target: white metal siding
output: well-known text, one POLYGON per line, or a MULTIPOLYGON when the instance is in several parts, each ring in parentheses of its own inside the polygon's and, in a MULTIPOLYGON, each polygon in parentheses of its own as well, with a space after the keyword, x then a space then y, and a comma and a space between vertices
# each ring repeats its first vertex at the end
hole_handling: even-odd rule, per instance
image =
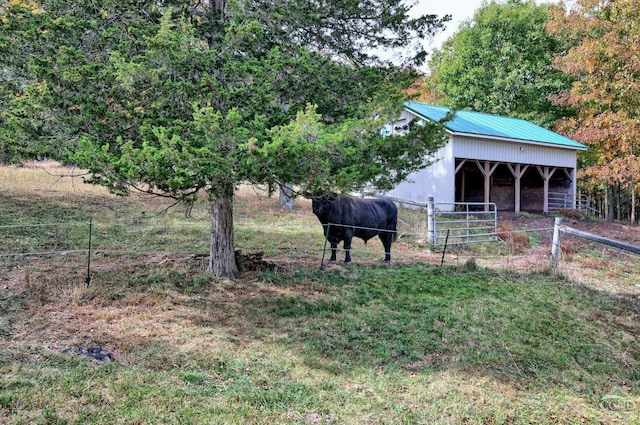
POLYGON ((455 198, 455 162, 452 152, 452 144, 450 141, 433 156, 437 161, 427 168, 412 174, 408 178, 393 189, 385 194, 392 197, 426 204, 428 198, 433 197, 439 202, 454 202, 455 198))
POLYGON ((454 136, 452 137, 453 153, 454 157, 459 158, 485 160, 546 166, 575 168, 576 164, 576 154, 575 150, 537 145, 525 142, 520 143, 512 141, 502 141, 489 139, 454 136))

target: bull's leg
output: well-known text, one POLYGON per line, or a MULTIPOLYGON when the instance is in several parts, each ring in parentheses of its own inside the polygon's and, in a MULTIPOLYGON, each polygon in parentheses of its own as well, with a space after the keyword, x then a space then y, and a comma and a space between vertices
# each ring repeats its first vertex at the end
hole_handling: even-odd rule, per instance
POLYGON ((329 260, 329 264, 335 264, 336 262, 337 252, 337 248, 338 244, 335 242, 331 241, 330 243, 331 247, 331 256, 329 260))
POLYGON ((384 247, 385 255, 384 262, 388 264, 390 263, 391 259, 391 254, 390 256, 392 242, 393 238, 393 234, 390 232, 384 232, 379 235, 379 237, 384 247))
POLYGON ((347 235, 344 240, 344 244, 343 244, 345 252, 345 258, 344 263, 347 264, 351 263, 351 257, 350 253, 351 247, 352 237, 351 235, 347 235))

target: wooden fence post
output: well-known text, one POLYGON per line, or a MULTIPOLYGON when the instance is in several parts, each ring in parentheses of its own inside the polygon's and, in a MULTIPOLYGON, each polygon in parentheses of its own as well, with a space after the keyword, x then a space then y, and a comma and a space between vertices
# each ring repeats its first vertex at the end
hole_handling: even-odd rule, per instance
POLYGON ((551 268, 554 269, 558 266, 558 259, 560 251, 560 227, 563 223, 563 218, 559 217, 555 217, 554 227, 553 238, 551 254, 551 268))
POLYGON ((435 232, 435 223, 434 210, 435 208, 434 203, 434 197, 429 197, 427 201, 427 227, 428 241, 431 245, 436 243, 435 232))

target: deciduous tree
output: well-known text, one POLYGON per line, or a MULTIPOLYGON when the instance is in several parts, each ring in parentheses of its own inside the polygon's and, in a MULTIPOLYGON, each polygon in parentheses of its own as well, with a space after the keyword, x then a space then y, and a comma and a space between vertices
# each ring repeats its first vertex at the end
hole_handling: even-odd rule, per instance
POLYGON ((548 96, 569 87, 570 78, 552 66, 553 55, 563 50, 563 43, 545 31, 550 5, 546 4, 537 5, 533 0, 508 0, 504 2, 490 1, 479 8, 471 19, 463 23, 458 30, 433 56, 429 62, 430 74, 425 87, 437 96, 443 96, 438 103, 458 109, 466 109, 522 118, 549 127, 553 126, 557 118, 571 112, 563 107, 551 103, 548 96))
MULTIPOLYGON (((556 104, 577 109, 580 113, 575 117, 564 119, 561 124, 563 130, 573 138, 589 145, 589 150, 583 158, 584 167, 579 176, 592 188, 610 186, 605 192, 620 193, 611 189, 619 186, 630 194, 631 201, 622 200, 621 204, 629 208, 628 213, 632 222, 636 221, 636 197, 640 164, 640 26, 640 5, 637 1, 627 0, 609 1, 577 0, 567 14, 564 9, 555 9, 548 27, 553 34, 573 42, 573 47, 557 57, 555 63, 560 70, 576 78, 571 88, 555 99, 556 104)), ((613 220, 614 215, 609 213, 608 218, 613 220)))

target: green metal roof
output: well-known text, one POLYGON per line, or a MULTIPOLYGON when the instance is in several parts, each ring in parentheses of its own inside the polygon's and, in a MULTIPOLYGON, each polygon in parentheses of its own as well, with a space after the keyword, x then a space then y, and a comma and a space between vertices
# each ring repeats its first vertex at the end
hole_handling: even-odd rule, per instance
MULTIPOLYGON (((587 146, 549 130, 525 120, 476 112, 460 110, 455 112, 454 118, 444 123, 445 128, 454 134, 476 135, 533 142, 579 150, 586 150, 587 146)), ((405 102, 405 106, 408 110, 425 119, 432 121, 438 121, 442 119, 450 112, 449 108, 424 104, 416 102, 405 102)))

